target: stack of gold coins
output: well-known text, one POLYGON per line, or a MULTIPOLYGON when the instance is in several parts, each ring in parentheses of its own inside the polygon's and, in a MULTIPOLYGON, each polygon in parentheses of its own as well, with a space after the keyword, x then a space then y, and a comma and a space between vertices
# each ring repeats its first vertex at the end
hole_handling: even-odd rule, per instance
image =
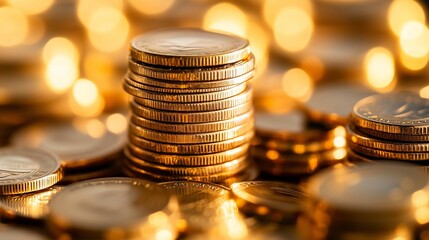
POLYGON ((130 105, 132 113, 129 125, 129 143, 125 151, 124 172, 130 176, 147 178, 158 181, 175 180, 197 180, 223 183, 228 179, 241 179, 248 175, 250 161, 247 155, 253 132, 252 88, 247 82, 254 75, 254 56, 250 53, 249 42, 238 37, 194 29, 171 29, 152 32, 139 36, 132 40, 130 48, 129 71, 125 77, 124 90, 134 97, 130 105))
POLYGON ((312 176, 307 183, 306 190, 309 195, 309 200, 306 204, 305 214, 298 224, 301 233, 306 236, 301 239, 321 240, 327 239, 413 239, 413 230, 420 224, 428 221, 426 213, 429 202, 427 197, 429 193, 427 177, 410 164, 394 162, 385 162, 378 164, 361 164, 355 167, 331 168, 312 176))
POLYGON ((113 176, 120 173, 120 169, 118 161, 121 157, 121 153, 126 143, 126 117, 118 113, 108 115, 102 115, 92 118, 75 118, 70 120, 60 121, 48 121, 36 122, 17 131, 12 137, 11 141, 13 145, 44 149, 55 154, 60 158, 64 171, 64 177, 61 182, 65 184, 93 178, 113 176), (120 128, 120 122, 113 122, 118 117, 123 120, 123 128, 120 128), (111 124, 115 124, 116 128, 112 128, 111 124))
POLYGON ((267 175, 290 178, 299 178, 307 176, 322 168, 340 163, 344 160, 346 154, 345 145, 345 129, 341 126, 331 128, 316 126, 307 126, 305 114, 298 110, 293 110, 289 112, 280 114, 258 111, 255 115, 255 125, 256 135, 252 152, 253 157, 259 166, 261 172, 267 175))
POLYGON ((417 93, 411 92, 398 92, 394 93, 382 94, 364 98, 355 105, 351 114, 350 122, 347 128, 347 140, 349 151, 348 157, 351 162, 364 161, 388 160, 413 162, 422 166, 420 169, 427 171, 429 164, 429 137, 428 133, 429 127, 429 100, 421 98, 417 93))

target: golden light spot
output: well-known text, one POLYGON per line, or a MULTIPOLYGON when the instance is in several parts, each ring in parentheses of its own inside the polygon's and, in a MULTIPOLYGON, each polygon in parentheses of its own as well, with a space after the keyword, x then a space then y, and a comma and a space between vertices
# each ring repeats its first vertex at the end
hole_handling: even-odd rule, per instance
POLYGON ((412 195, 412 203, 414 207, 422 207, 428 205, 429 201, 429 198, 428 193, 422 190, 421 190, 414 192, 412 195))
POLYGON ((429 54, 426 55, 422 57, 418 57, 418 58, 410 56, 407 54, 401 49, 399 49, 399 59, 400 61, 402 66, 409 70, 414 71, 418 71, 423 69, 426 67, 429 60, 429 54))
POLYGON ((46 31, 46 27, 45 23, 42 19, 42 18, 37 16, 33 16, 29 21, 30 24, 29 29, 29 33, 28 33, 24 43, 22 44, 26 44, 28 45, 33 44, 41 40, 44 36, 46 31))
POLYGON ((269 52, 268 54, 269 42, 268 34, 262 26, 258 22, 254 21, 250 21, 247 25, 245 36, 249 41, 251 49, 252 49, 252 53, 255 57, 255 68, 257 69, 255 77, 252 79, 258 79, 258 77, 263 75, 268 66, 269 52))
POLYGON ((226 32, 234 34, 241 36, 245 36, 247 24, 247 18, 244 12, 237 6, 230 3, 222 2, 224 3, 219 3, 213 6, 205 13, 203 23, 203 28, 209 30, 214 30, 226 32))
POLYGON ((308 100, 311 95, 313 91, 313 81, 307 73, 301 69, 297 68, 294 68, 289 70, 283 75, 282 79, 282 83, 283 91, 289 96, 295 99, 299 100, 304 101, 308 100))
POLYGON ((86 79, 80 79, 78 80, 77 80, 73 88, 73 94, 78 104, 79 104, 86 107, 91 105, 96 101, 98 93, 98 89, 94 83, 86 79))
POLYGON ((316 81, 320 80, 324 75, 325 71, 325 67, 323 63, 319 58, 309 56, 311 57, 305 57, 301 59, 300 64, 300 68, 301 68, 305 71, 316 81))
POLYGON ((278 151, 274 150, 268 150, 266 153, 266 157, 271 160, 276 160, 278 159, 280 155, 278 151))
POLYGON ((105 52, 112 52, 116 51, 125 46, 126 40, 128 36, 129 30, 129 25, 128 21, 124 15, 121 11, 115 8, 111 7, 104 7, 96 10, 89 19, 88 26, 88 35, 90 42, 97 50, 105 52))
POLYGON ((424 224, 429 222, 429 208, 425 206, 425 207, 418 208, 415 212, 415 220, 420 224, 424 224))
POLYGON ((290 52, 295 52, 303 50, 307 46, 311 39, 314 29, 314 24, 311 15, 307 12, 300 8, 294 7, 289 7, 283 9, 278 15, 275 21, 273 30, 276 43, 284 50, 290 52))
POLYGON ((309 168, 312 172, 313 171, 318 167, 319 163, 319 158, 314 156, 311 156, 308 160, 309 168))
POLYGON ((264 206, 259 206, 256 208, 256 212, 260 215, 265 215, 269 213, 270 212, 268 208, 264 206))
POLYGON ((339 126, 335 128, 334 131, 334 135, 336 136, 340 136, 345 137, 346 135, 346 131, 345 127, 341 126, 339 126))
POLYGON ((400 36, 401 31, 405 24, 412 21, 416 21, 421 23, 425 23, 425 13, 421 5, 417 2, 413 0, 393 0, 388 9, 388 20, 389 26, 395 35, 400 36))
POLYGON ((61 93, 67 91, 74 83, 78 76, 78 67, 76 63, 71 56, 63 55, 57 55, 52 58, 47 65, 46 73, 45 74, 45 78, 47 85, 53 92, 57 93, 61 93))
POLYGON ((171 8, 175 2, 175 0, 165 0, 161 1, 145 0, 128 0, 128 2, 133 8, 134 9, 144 14, 149 15, 155 15, 163 13, 171 8))
POLYGON ((306 12, 312 15, 313 9, 313 8, 312 4, 310 0, 265 0, 263 1, 262 10, 262 14, 265 21, 271 28, 274 28, 275 22, 278 15, 284 8, 291 7, 296 7, 302 9, 306 12))
POLYGON ((420 97, 424 98, 429 99, 429 85, 424 87, 419 91, 419 93, 420 97))
POLYGON ((298 154, 302 154, 305 153, 306 149, 305 145, 303 144, 297 144, 293 146, 293 152, 298 154))
POLYGON ((346 139, 342 136, 336 136, 333 141, 335 147, 339 148, 344 147, 345 147, 346 143, 346 139))
POLYGON ((103 137, 106 131, 105 125, 99 120, 97 119, 90 119, 86 124, 86 131, 88 134, 89 135, 94 138, 99 138, 103 137))
POLYGON ((337 148, 339 149, 335 149, 333 153, 333 156, 335 160, 342 160, 346 157, 347 153, 346 149, 344 148, 337 148))
POLYGON ((72 59, 72 60, 77 62, 79 59, 79 55, 78 51, 76 47, 69 39, 61 37, 55 37, 51 39, 45 44, 45 45, 43 49, 43 54, 42 52, 44 62, 49 63, 52 59, 53 58, 59 55, 66 55, 72 59))
POLYGON ((127 118, 123 115, 119 113, 115 113, 113 114, 112 114, 107 118, 106 123, 107 128, 109 131, 114 133, 117 134, 123 133, 127 128, 128 122, 127 123, 127 118))
POLYGON ((378 90, 386 89, 394 84, 395 70, 394 61, 393 56, 390 51, 381 47, 377 47, 370 50, 366 55, 364 61, 366 79, 370 86, 378 90))
POLYGON ((9 47, 17 45, 22 43, 26 39, 29 29, 29 25, 28 20, 24 13, 14 8, 10 7, 0 7, 0 46, 9 47))
POLYGON ((409 22, 405 24, 401 31, 400 36, 400 46, 403 51, 408 55, 416 58, 421 57, 428 55, 429 49, 429 31, 427 27, 423 24, 419 22, 413 21, 414 22, 409 22))
POLYGON ((121 0, 79 0, 77 3, 76 12, 77 10, 77 15, 79 19, 84 26, 88 27, 90 20, 95 12, 99 9, 101 8, 108 7, 114 8, 118 10, 122 10, 123 8, 123 1, 121 0))
POLYGON ((157 240, 170 240, 174 239, 174 235, 173 234, 170 230, 166 229, 162 229, 158 231, 157 230, 156 237, 155 235, 156 239, 157 240))
POLYGON ((46 11, 47 10, 53 5, 55 1, 53 0, 8 0, 9 5, 10 5, 22 11, 27 14, 33 15, 34 14, 39 14, 46 11))

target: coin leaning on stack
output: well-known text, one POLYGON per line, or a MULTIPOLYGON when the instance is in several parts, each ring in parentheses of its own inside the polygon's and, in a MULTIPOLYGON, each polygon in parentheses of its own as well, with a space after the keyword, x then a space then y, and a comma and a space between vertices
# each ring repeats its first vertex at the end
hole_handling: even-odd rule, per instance
POLYGON ((429 135, 427 134, 429 129, 429 100, 421 98, 417 93, 411 92, 398 92, 394 93, 376 95, 362 99, 354 106, 353 111, 350 116, 350 122, 347 127, 348 159, 352 162, 357 162, 361 161, 370 162, 382 160, 403 161, 414 163, 420 166, 419 169, 427 173, 429 168, 429 135))
POLYGON ((130 44, 129 70, 124 81, 124 90, 134 97, 130 105, 132 114, 129 126, 129 142, 124 152, 127 157, 123 164, 124 172, 129 176, 146 178, 157 181, 176 180, 196 180, 222 183, 253 178, 255 174, 251 174, 254 170, 247 157, 250 141, 253 136, 253 124, 252 87, 246 82, 254 76, 254 57, 250 52, 248 41, 237 37, 195 29, 170 29, 151 32, 137 37, 130 44))

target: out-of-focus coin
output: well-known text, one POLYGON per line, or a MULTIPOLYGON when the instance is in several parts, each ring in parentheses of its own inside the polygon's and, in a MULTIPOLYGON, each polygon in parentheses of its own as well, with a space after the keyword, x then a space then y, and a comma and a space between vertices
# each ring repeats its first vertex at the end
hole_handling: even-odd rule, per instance
POLYGON ((13 136, 12 141, 13 145, 34 147, 44 149, 54 153, 60 157, 63 165, 66 169, 80 168, 98 165, 110 160, 112 155, 119 153, 123 147, 126 141, 126 132, 118 134, 109 131, 98 118, 96 119, 78 119, 68 122, 42 122, 34 124, 20 130, 13 136))
POLYGON ((156 184, 145 180, 126 178, 102 178, 76 183, 68 186, 52 198, 49 204, 49 208, 48 223, 51 229, 61 231, 74 238, 98 239, 107 236, 117 239, 125 239, 134 238, 153 239, 161 228, 171 235, 172 240, 176 233, 171 221, 168 216, 172 210, 177 210, 177 204, 167 191, 156 184))
POLYGON ((297 154, 289 153, 281 153, 275 150, 272 150, 259 147, 254 147, 252 150, 252 156, 259 159, 265 159, 268 165, 270 162, 279 166, 307 165, 314 165, 316 166, 320 164, 331 164, 335 163, 340 162, 346 157, 346 150, 343 148, 338 148, 320 152, 310 153, 297 154))
POLYGON ((183 133, 185 134, 177 133, 171 133, 154 131, 149 129, 146 129, 130 123, 130 132, 135 135, 139 137, 154 141, 167 143, 182 144, 197 144, 204 143, 219 142, 231 139, 242 135, 248 132, 253 130, 253 121, 249 121, 243 125, 235 127, 231 129, 216 132, 200 133, 183 133))
POLYGON ((23 148, 16 148, 9 147, 0 149, 0 194, 6 195, 27 193, 44 189, 49 187, 60 181, 63 175, 62 169, 60 166, 60 161, 58 157, 45 151, 37 149, 23 148))
POLYGON ((178 154, 176 155, 161 153, 154 152, 142 149, 129 143, 128 148, 124 149, 125 154, 129 155, 130 160, 133 160, 135 158, 142 159, 146 161, 158 164, 174 166, 204 166, 220 164, 237 159, 247 154, 250 144, 246 143, 242 145, 235 148, 232 148, 227 151, 209 154, 187 155, 178 154))
POLYGON ((177 89, 198 89, 211 88, 226 87, 234 85, 238 85, 242 83, 246 82, 252 78, 255 74, 254 70, 234 78, 226 79, 215 81, 209 81, 211 80, 203 81, 199 81, 197 84, 189 79, 188 81, 180 81, 175 82, 166 80, 150 78, 139 75, 129 70, 126 77, 133 80, 133 81, 152 86, 160 88, 177 89))
POLYGON ((60 183, 61 184, 69 184, 86 180, 98 178, 112 177, 117 176, 121 173, 119 164, 115 163, 111 163, 106 166, 97 166, 96 168, 84 169, 85 170, 78 169, 75 171, 66 171, 63 178, 60 183))
POLYGON ((140 147, 140 148, 156 152, 164 153, 169 154, 186 154, 190 155, 215 153, 229 150, 230 149, 235 148, 249 142, 254 135, 254 131, 250 131, 242 135, 232 139, 220 142, 201 144, 170 144, 147 140, 136 136, 131 134, 129 136, 129 141, 136 146, 140 147))
POLYGON ((313 141, 302 143, 297 143, 290 141, 286 141, 269 138, 262 138, 256 135, 253 140, 253 146, 260 146, 271 150, 275 150, 284 153, 292 153, 299 154, 308 153, 312 153, 329 150, 335 147, 334 139, 330 139, 317 141, 313 141))
POLYGON ((53 186, 53 187, 39 191, 35 192, 17 195, 12 195, 0 196, 0 209, 2 217, 8 219, 19 221, 44 221, 48 213, 48 204, 51 198, 60 191, 61 191, 62 187, 57 186, 53 186))
POLYGON ((135 38, 131 41, 130 48, 130 54, 131 58, 150 64, 155 65, 182 67, 203 67, 228 64, 236 62, 247 57, 250 53, 250 49, 248 41, 236 36, 227 35, 219 33, 210 32, 198 29, 193 29, 186 28, 182 29, 171 29, 149 32, 135 38))
POLYGON ((157 121, 173 123, 204 123, 221 121, 233 118, 240 115, 244 114, 252 109, 252 103, 250 102, 226 109, 219 110, 215 111, 203 112, 173 112, 163 111, 145 107, 140 105, 133 101, 131 104, 131 109, 133 113, 141 117, 157 121))
POLYGON ((363 99, 354 106, 351 116, 351 122, 357 126, 361 130, 368 134, 373 135, 375 131, 380 133, 375 137, 408 141, 429 141, 429 100, 421 98, 417 93, 411 92, 394 92, 396 93, 381 94, 363 99))
MULTIPOLYGON (((226 213, 222 209, 222 205, 228 201, 230 192, 227 188, 216 184, 206 182, 186 181, 173 181, 171 182, 158 183, 163 187, 169 191, 177 197, 179 202, 179 208, 182 215, 187 224, 187 231, 204 231, 216 227, 216 225, 225 220, 224 216, 221 215, 226 213)), ((234 214, 233 212, 227 214, 234 214)))
POLYGON ((354 105, 360 100, 366 97, 376 94, 373 90, 368 89, 362 86, 354 84, 340 84, 336 83, 331 85, 318 86, 307 103, 309 117, 317 122, 327 122, 333 125, 345 125, 354 105))
POLYGON ((240 84, 225 90, 215 92, 205 93, 191 93, 187 94, 165 93, 152 92, 140 89, 129 85, 125 82, 123 85, 125 91, 131 95, 138 98, 148 99, 156 101, 170 102, 183 103, 195 103, 202 102, 215 101, 229 98, 237 95, 243 92, 247 88, 247 84, 245 83, 240 84))
POLYGON ((283 182, 265 181, 245 181, 243 182, 235 183, 230 186, 232 192, 236 199, 239 209, 246 213, 253 215, 261 215, 266 217, 279 218, 283 220, 295 220, 302 211, 303 210, 301 205, 307 197, 303 190, 300 186, 283 182))
POLYGON ((247 58, 235 63, 220 66, 203 68, 172 68, 149 65, 142 63, 136 62, 131 59, 129 61, 129 69, 134 72, 140 75, 147 77, 166 80, 175 81, 187 81, 185 82, 194 81, 197 83, 200 81, 214 81, 235 78, 250 72, 254 70, 255 61, 254 57, 251 53, 247 58))
POLYGON ((253 92, 252 87, 248 86, 246 90, 237 95, 227 98, 219 100, 203 102, 194 103, 190 102, 183 103, 179 102, 169 102, 157 101, 149 99, 139 98, 135 98, 135 101, 140 105, 152 108, 169 111, 188 112, 199 112, 220 110, 229 108, 237 106, 245 103, 251 101, 253 92))
POLYGON ((2 224, 0 226, 0 239, 5 240, 49 240, 50 238, 36 231, 31 230, 26 228, 13 226, 2 224))
POLYGON ((131 122, 138 126, 148 129, 173 133, 205 133, 210 132, 221 131, 231 129, 235 127, 240 126, 245 124, 253 119, 253 110, 252 110, 243 114, 230 119, 215 122, 203 123, 184 124, 178 123, 170 123, 160 122, 148 119, 134 115, 131 116, 131 122))
POLYGON ((218 183, 229 187, 232 184, 237 182, 248 181, 256 180, 259 174, 259 169, 257 165, 252 161, 247 168, 246 168, 242 171, 226 179, 225 179, 221 182, 218 183))

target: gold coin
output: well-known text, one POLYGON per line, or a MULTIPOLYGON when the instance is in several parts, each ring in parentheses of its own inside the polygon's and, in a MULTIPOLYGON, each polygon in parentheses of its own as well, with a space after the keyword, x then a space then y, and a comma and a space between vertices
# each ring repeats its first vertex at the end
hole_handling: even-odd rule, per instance
POLYGON ((169 111, 186 112, 200 112, 220 110, 229 108, 237 106, 243 104, 252 100, 253 91, 249 84, 245 91, 233 96, 223 99, 211 101, 202 102, 194 103, 170 102, 158 101, 149 99, 139 98, 134 98, 135 101, 140 105, 156 109, 169 111))
POLYGON ((102 178, 100 179, 90 180, 69 185, 51 199, 49 207, 48 223, 50 227, 67 233, 74 239, 101 239, 107 236, 116 236, 120 239, 137 238, 145 237, 143 238, 154 239, 160 228, 162 228, 174 237, 176 234, 175 228, 169 218, 169 212, 177 209, 177 203, 174 198, 170 198, 170 194, 161 187, 154 183, 147 181, 137 179, 123 178, 102 178), (156 217, 156 222, 148 220, 156 217))
POLYGON ((354 151, 363 155, 382 159, 404 160, 413 161, 425 161, 429 160, 429 152, 395 152, 378 149, 375 149, 362 146, 353 144, 350 144, 348 147, 354 151))
POLYGON ((253 140, 253 146, 260 146, 269 149, 275 150, 284 153, 297 153, 295 154, 311 153, 323 151, 333 149, 335 146, 333 139, 322 140, 318 141, 314 141, 302 143, 298 143, 290 141, 283 141, 275 139, 259 137, 260 136, 255 136, 253 140))
POLYGON ((298 185, 283 182, 267 181, 245 181, 243 182, 235 183, 230 186, 231 191, 236 199, 237 205, 241 211, 248 214, 271 218, 280 218, 283 220, 288 220, 295 221, 299 214, 303 212, 302 202, 307 200, 308 196, 300 186, 298 185), (264 209, 268 211, 259 211, 258 209, 264 209))
POLYGON ((250 72, 254 69, 254 64, 255 62, 254 57, 251 53, 247 58, 243 60, 236 63, 213 67, 201 68, 187 68, 169 68, 165 67, 163 68, 136 62, 131 59, 129 61, 129 69, 135 73, 143 76, 153 78, 174 81, 192 81, 196 82, 203 81, 214 81, 235 78, 250 72))
POLYGON ((51 198, 60 191, 61 191, 62 187, 54 186, 47 189, 35 192, 17 195, 6 195, 0 196, 0 206, 1 214, 4 219, 9 219, 17 221, 44 221, 49 211, 48 208, 48 204, 51 198))
POLYGON ((415 135, 418 141, 422 138, 429 139, 428 135, 429 131, 429 100, 421 98, 417 93, 409 92, 398 92, 396 93, 381 94, 363 99, 354 106, 351 116, 352 123, 363 129, 369 129, 383 133, 394 134, 398 134, 398 140, 402 139, 401 135, 410 136, 406 139, 412 142, 415 135))
POLYGON ((249 142, 254 135, 254 131, 250 131, 242 135, 232 139, 220 142, 203 144, 173 144, 163 143, 147 140, 130 134, 129 139, 130 143, 143 149, 149 150, 151 151, 169 154, 186 154, 190 155, 207 154, 222 152, 227 150, 232 149, 249 142))
POLYGON ((240 84, 219 87, 207 88, 172 88, 160 87, 156 87, 149 85, 143 84, 132 79, 128 77, 125 77, 124 84, 129 86, 149 92, 157 93, 176 94, 195 94, 208 93, 224 91, 232 88, 239 85, 240 84))
POLYGON ((240 172, 235 175, 223 180, 224 181, 218 183, 229 187, 232 184, 238 182, 255 180, 258 176, 259 174, 259 170, 255 163, 252 161, 247 168, 240 172))
POLYGON ((350 149, 347 149, 347 159, 350 163, 355 164, 353 163, 366 162, 370 162, 370 163, 374 162, 374 160, 369 158, 365 156, 363 156, 355 152, 350 149))
POLYGON ((102 116, 91 119, 81 119, 77 118, 72 121, 56 122, 39 122, 22 129, 15 134, 12 138, 12 144, 16 146, 25 146, 44 149, 59 156, 63 166, 67 169, 86 168, 90 166, 99 165, 109 161, 111 156, 119 153, 122 149, 126 142, 126 130, 119 134, 105 130, 102 122, 106 117, 102 116), (94 122, 102 125, 95 125, 97 129, 94 128, 94 122), (96 137, 92 134, 98 134, 96 137))
POLYGON ((139 61, 154 65, 181 67, 199 67, 221 65, 237 62, 246 57, 250 54, 250 49, 248 41, 237 36, 226 35, 220 33, 210 32, 198 29, 186 28, 182 29, 171 29, 149 32, 135 38, 131 41, 130 48, 130 57, 139 61))
POLYGON ((128 148, 125 148, 124 151, 127 157, 132 161, 139 162, 140 158, 145 161, 168 166, 201 166, 216 165, 231 161, 247 155, 249 148, 249 144, 245 144, 241 146, 222 152, 210 154, 196 155, 177 155, 158 153, 142 149, 131 144, 129 144, 128 148))
POLYGON ((253 119, 253 109, 248 112, 230 119, 225 120, 216 122, 204 123, 186 124, 176 123, 167 123, 155 121, 144 118, 134 115, 131 116, 131 122, 138 126, 148 129, 173 133, 203 133, 210 132, 221 131, 233 128, 239 126, 243 125, 253 119))
POLYGON ((239 158, 226 162, 220 164, 205 166, 170 166, 154 163, 140 159, 129 154, 127 155, 128 159, 128 163, 140 169, 156 174, 165 174, 175 176, 199 176, 217 174, 221 173, 238 172, 242 170, 250 164, 247 160, 247 156, 243 156, 239 158))
POLYGON ((371 137, 361 132, 352 126, 348 125, 347 128, 347 140, 349 145, 353 145, 362 146, 367 148, 378 149, 387 151, 398 152, 429 152, 429 143, 423 143, 401 142, 387 141, 371 137))
POLYGON ((1 224, 0 227, 0 239, 7 240, 47 240, 51 239, 51 238, 39 232, 34 230, 30 230, 29 228, 19 227, 11 225, 1 224))
POLYGON ((160 132, 147 129, 137 126, 130 122, 129 132, 139 137, 154 141, 167 143, 182 144, 193 144, 208 143, 219 142, 231 139, 242 135, 248 132, 253 130, 253 120, 244 125, 232 128, 227 130, 215 132, 203 133, 187 133, 181 134, 176 133, 160 132))
POLYGON ((155 87, 169 89, 200 89, 225 87, 242 84, 242 83, 246 82, 252 78, 255 74, 254 70, 236 77, 222 80, 213 81, 198 81, 198 84, 191 80, 187 81, 173 81, 158 79, 151 78, 139 75, 131 71, 128 71, 126 77, 134 81, 142 84, 149 85, 155 87))
POLYGON ((140 105, 133 101, 131 104, 131 109, 133 113, 141 117, 157 121, 173 123, 201 123, 216 122, 234 118, 252 110, 252 102, 248 102, 244 104, 233 107, 226 109, 219 110, 207 112, 171 112, 158 110, 145 107, 140 105))
POLYGON ((37 149, 5 147, 0 149, 0 194, 4 195, 28 193, 44 189, 53 185, 62 179, 63 173, 58 157, 45 151, 37 149))

